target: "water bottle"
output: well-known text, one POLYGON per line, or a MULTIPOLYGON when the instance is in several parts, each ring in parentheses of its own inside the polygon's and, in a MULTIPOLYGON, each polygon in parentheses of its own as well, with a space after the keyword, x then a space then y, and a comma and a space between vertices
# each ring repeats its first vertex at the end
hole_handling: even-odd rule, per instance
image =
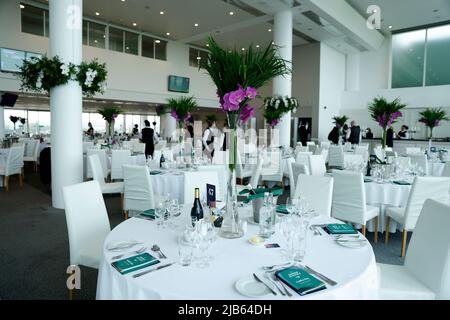
POLYGON ((267 192, 264 195, 264 201, 263 205, 260 210, 259 221, 260 231, 259 235, 263 238, 270 238, 275 232, 275 209, 273 205, 272 200, 271 193, 267 192))

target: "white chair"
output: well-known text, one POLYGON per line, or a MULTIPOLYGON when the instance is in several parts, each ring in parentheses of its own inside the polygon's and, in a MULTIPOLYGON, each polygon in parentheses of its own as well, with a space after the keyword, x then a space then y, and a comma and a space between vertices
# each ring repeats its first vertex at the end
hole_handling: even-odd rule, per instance
POLYGON ((407 147, 406 150, 406 154, 409 155, 421 154, 422 153, 421 148, 417 147, 407 147))
POLYGON ((352 151, 352 144, 350 142, 346 142, 343 147, 344 152, 352 151))
POLYGON ((122 179, 123 179, 123 170, 122 166, 126 164, 132 164, 131 150, 112 150, 111 171, 111 180, 122 179))
POLYGON ((363 225, 362 226, 362 232, 365 237, 366 230, 366 222, 375 218, 375 242, 378 242, 378 222, 379 208, 377 207, 366 205, 366 197, 363 177, 362 173, 356 172, 334 170, 333 173, 334 183, 333 190, 332 213, 333 217, 341 220, 363 225))
POLYGON ((141 143, 137 142, 139 143, 133 143, 133 147, 132 151, 135 153, 145 153, 146 144, 145 143, 141 143))
POLYGON ((308 175, 300 174, 297 178, 297 184, 295 190, 294 197, 302 196, 307 200, 310 209, 314 210, 318 214, 330 217, 331 215, 332 202, 333 190, 333 178, 331 177, 321 176, 323 177, 308 175))
POLYGON ((315 146, 316 145, 314 141, 307 141, 307 146, 315 146))
POLYGON ((81 265, 98 269, 103 253, 103 247, 105 239, 111 229, 107 212, 98 181, 90 181, 84 183, 63 187, 63 195, 70 250, 70 265, 81 265))
POLYGON ((409 168, 411 164, 411 158, 409 157, 396 157, 394 161, 396 167, 401 167, 405 169, 409 168))
POLYGON ((279 183, 283 184, 284 172, 284 162, 282 158, 282 153, 279 151, 268 151, 263 157, 264 162, 261 174, 262 175, 261 179, 265 182, 273 182, 274 184, 279 183))
POLYGON ((151 181, 149 170, 147 166, 139 166, 124 164, 123 169, 124 189, 123 206, 124 218, 127 219, 130 211, 140 211, 140 212, 155 208, 155 197, 151 181))
MULTIPOLYGON (((236 166, 236 178, 239 180, 240 184, 243 184, 243 180, 247 178, 251 177, 253 171, 252 170, 251 166, 248 164, 243 164, 241 156, 242 155, 238 152, 237 151, 236 158, 237 161, 236 166)), ((228 161, 224 162, 227 163, 228 163, 228 161)))
POLYGON ((426 175, 429 173, 427 156, 423 154, 410 154, 409 156, 411 159, 411 164, 415 166, 419 169, 426 175))
POLYGON ((313 153, 311 152, 299 152, 296 154, 296 158, 295 162, 298 164, 300 164, 305 165, 309 167, 309 157, 313 155, 313 153))
POLYGON ((344 154, 344 167, 347 168, 361 167, 364 163, 364 159, 362 155, 360 154, 344 154))
POLYGON ((293 178, 293 184, 291 184, 291 188, 295 189, 297 185, 297 179, 299 175, 310 175, 309 167, 307 167, 307 166, 295 163, 291 163, 292 172, 293 178))
POLYGON ((326 172, 326 166, 325 161, 322 155, 313 155, 309 156, 309 171, 311 175, 316 176, 324 176, 326 172))
MULTIPOLYGON (((259 181, 261 177, 262 168, 263 164, 263 158, 260 156, 259 155, 257 159, 257 163, 253 168, 253 170, 249 183, 252 187, 252 188, 256 188, 259 184, 259 181)), ((243 190, 245 189, 245 186, 241 185, 237 185, 237 190, 238 194, 243 190)))
POLYGON ((24 155, 24 151, 25 145, 22 145, 17 147, 11 147, 6 158, 5 166, 0 168, 0 175, 4 175, 4 187, 6 191, 9 191, 9 180, 10 176, 18 175, 19 179, 20 187, 23 187, 23 174, 22 172, 24 164, 23 159, 24 155))
POLYGON ((300 152, 309 152, 309 147, 307 146, 297 145, 295 149, 295 152, 296 154, 300 152))
POLYGON ((27 143, 27 149, 25 153, 25 155, 23 159, 24 162, 32 162, 36 173, 38 170, 38 162, 39 148, 39 144, 40 144, 39 140, 32 140, 27 143))
POLYGON ((381 146, 378 146, 373 149, 373 153, 376 157, 382 161, 384 161, 385 153, 382 148, 381 146))
POLYGON ((450 177, 450 161, 447 161, 445 165, 442 173, 442 177, 450 177))
POLYGON ((343 148, 344 147, 340 146, 331 145, 329 148, 328 157, 328 166, 331 167, 343 168, 344 166, 344 153, 343 148))
POLYGON ((364 163, 367 163, 369 158, 368 146, 359 146, 361 145, 357 146, 356 147, 354 151, 355 155, 361 155, 363 158, 364 163))
POLYGON ((101 188, 103 194, 113 194, 118 193, 123 194, 124 186, 124 182, 119 182, 105 183, 105 177, 102 169, 100 160, 97 154, 94 154, 89 156, 88 160, 92 169, 93 179, 97 181, 101 188))
POLYGON ((367 151, 369 151, 369 143, 361 143, 356 147, 359 148, 357 147, 363 148, 367 151))
POLYGON ((323 149, 329 149, 330 145, 331 147, 331 142, 329 141, 321 141, 320 144, 320 148, 323 149))
POLYGON ((134 144, 134 142, 132 141, 123 141, 122 143, 122 147, 125 149, 129 150, 133 150, 134 144))
POLYGON ((386 211, 386 233, 385 242, 387 245, 389 238, 389 231, 390 218, 403 225, 403 233, 401 253, 401 257, 405 256, 406 249, 407 231, 413 231, 422 209, 423 205, 427 199, 432 199, 438 201, 448 201, 450 194, 450 178, 434 177, 416 177, 413 183, 407 202, 406 207, 389 207, 386 211))
POLYGON ((200 174, 197 172, 184 172, 184 199, 183 203, 188 205, 192 205, 194 201, 195 195, 195 188, 200 188, 200 197, 206 201, 206 185, 209 184, 213 185, 218 186, 219 182, 219 179, 217 171, 205 171, 200 174))
POLYGON ((225 165, 206 165, 204 166, 199 166, 198 169, 199 172, 203 172, 199 174, 202 174, 206 171, 212 171, 217 172, 218 178, 218 183, 216 186, 216 200, 225 202, 226 200, 227 185, 228 179, 228 173, 227 169, 225 165))
POLYGON ((382 299, 392 300, 399 299, 403 300, 450 299, 450 234, 449 230, 450 224, 450 206, 429 199, 425 202, 410 242, 403 266, 383 264, 377 264, 379 280, 379 298, 382 299))
POLYGON ((216 150, 214 151, 214 155, 212 159, 212 164, 219 165, 224 165, 228 163, 228 159, 229 155, 228 151, 216 150))
POLYGON ((94 142, 93 142, 87 141, 89 142, 83 142, 83 154, 87 154, 87 150, 89 149, 93 149, 94 147, 94 142))
POLYGON ((315 154, 318 149, 319 149, 319 147, 315 145, 309 145, 308 148, 308 152, 312 152, 310 153, 315 154))
POLYGON ((103 149, 89 149, 88 148, 86 158, 87 156, 87 168, 86 177, 89 178, 93 178, 93 175, 91 166, 89 160, 89 156, 94 155, 94 154, 98 155, 103 173, 104 176, 107 177, 109 173, 108 166, 108 160, 106 155, 106 151, 103 149))

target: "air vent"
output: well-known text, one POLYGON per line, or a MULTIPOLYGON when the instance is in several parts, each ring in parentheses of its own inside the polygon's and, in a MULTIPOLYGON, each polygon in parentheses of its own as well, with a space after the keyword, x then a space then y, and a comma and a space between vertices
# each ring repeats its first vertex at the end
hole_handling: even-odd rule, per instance
POLYGON ((264 16, 266 14, 265 13, 254 8, 239 0, 221 0, 224 2, 234 6, 256 17, 264 16))
POLYGON ((307 11, 302 13, 303 15, 323 29, 334 36, 343 36, 343 33, 325 19, 316 14, 315 12, 311 11, 307 11))
POLYGON ((345 42, 351 46, 357 49, 361 52, 369 51, 365 47, 356 41, 351 38, 347 37, 344 39, 344 43, 345 42))

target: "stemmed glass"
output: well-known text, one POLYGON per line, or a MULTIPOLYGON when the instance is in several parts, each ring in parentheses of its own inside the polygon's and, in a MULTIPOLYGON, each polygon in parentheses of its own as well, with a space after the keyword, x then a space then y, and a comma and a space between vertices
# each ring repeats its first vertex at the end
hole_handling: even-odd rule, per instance
POLYGON ((160 229, 164 229, 165 227, 165 223, 166 209, 165 204, 163 200, 162 200, 158 202, 157 202, 155 210, 155 216, 157 223, 158 228, 160 229))

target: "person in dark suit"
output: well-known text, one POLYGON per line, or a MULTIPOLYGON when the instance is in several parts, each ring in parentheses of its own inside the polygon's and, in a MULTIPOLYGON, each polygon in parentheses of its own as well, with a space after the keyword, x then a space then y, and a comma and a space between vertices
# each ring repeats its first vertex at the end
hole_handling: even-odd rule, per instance
POLYGON ((145 153, 146 159, 149 156, 153 157, 154 151, 154 131, 150 126, 150 122, 147 120, 144 121, 145 125, 145 128, 141 130, 142 136, 141 141, 146 144, 145 153))
POLYGON ((94 137, 94 129, 91 122, 89 122, 88 125, 88 130, 86 131, 86 135, 87 135, 92 138, 94 137))
POLYGON ((332 143, 337 145, 339 142, 339 130, 338 126, 335 126, 329 134, 328 136, 328 140, 332 142, 332 143))
POLYGON ((387 131, 386 144, 387 147, 393 148, 394 131, 392 127, 389 127, 387 131))
POLYGON ((367 128, 366 135, 366 137, 364 138, 369 139, 373 139, 373 137, 374 137, 372 132, 370 128, 367 128))
POLYGON ((132 131, 132 134, 136 136, 137 134, 138 136, 139 132, 138 126, 136 123, 132 131))
POLYGON ((305 123, 301 123, 299 129, 298 134, 299 132, 299 140, 302 144, 302 146, 307 146, 308 137, 308 133, 309 133, 305 123))
POLYGON ((350 142, 352 144, 359 144, 360 140, 360 138, 361 130, 359 126, 357 126, 355 121, 353 121, 351 122, 350 135, 347 142, 350 142))

